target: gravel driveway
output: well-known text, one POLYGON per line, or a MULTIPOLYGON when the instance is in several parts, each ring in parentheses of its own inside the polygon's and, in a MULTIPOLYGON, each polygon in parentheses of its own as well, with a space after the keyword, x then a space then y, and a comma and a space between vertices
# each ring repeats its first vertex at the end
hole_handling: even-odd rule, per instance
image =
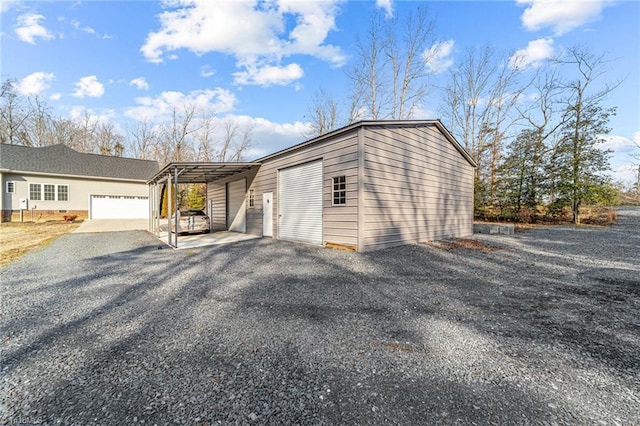
POLYGON ((497 249, 488 252, 433 243, 358 254, 264 239, 223 246, 177 251, 166 248, 147 233, 139 231, 98 234, 70 234, 0 270, 2 305, 2 386, 0 390, 0 423, 119 424, 385 424, 640 424, 640 209, 623 209, 617 226, 540 229, 513 236, 477 235, 476 239, 497 249))

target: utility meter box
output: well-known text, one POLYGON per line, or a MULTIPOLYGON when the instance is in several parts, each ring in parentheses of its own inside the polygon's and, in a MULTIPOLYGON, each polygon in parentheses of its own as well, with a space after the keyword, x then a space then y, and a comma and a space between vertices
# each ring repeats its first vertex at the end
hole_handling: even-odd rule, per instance
POLYGON ((25 198, 21 198, 20 201, 20 210, 28 210, 29 207, 28 206, 29 203, 28 202, 29 200, 25 198))

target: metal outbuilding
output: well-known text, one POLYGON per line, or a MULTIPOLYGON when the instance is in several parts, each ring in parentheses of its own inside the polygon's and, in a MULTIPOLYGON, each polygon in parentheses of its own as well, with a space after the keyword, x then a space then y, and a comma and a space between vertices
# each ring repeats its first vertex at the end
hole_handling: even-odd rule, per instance
POLYGON ((473 231, 473 188, 475 163, 439 120, 395 120, 391 121, 362 121, 317 137, 249 163, 170 163, 151 179, 151 231, 158 228, 158 185, 166 182, 170 188, 178 183, 207 183, 207 210, 212 222, 212 230, 229 230, 293 241, 365 251, 437 239, 470 236, 473 231))

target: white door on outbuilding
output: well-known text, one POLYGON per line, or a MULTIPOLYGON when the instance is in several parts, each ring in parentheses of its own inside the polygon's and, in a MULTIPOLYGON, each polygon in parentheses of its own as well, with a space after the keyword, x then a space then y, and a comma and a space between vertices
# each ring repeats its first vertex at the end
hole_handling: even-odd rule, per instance
POLYGON ((242 233, 246 232, 246 179, 242 179, 227 183, 227 228, 229 231, 242 232, 242 233))
POLYGON ((304 242, 321 245, 323 241, 322 235, 323 219, 322 187, 323 181, 323 170, 322 161, 320 160, 280 170, 278 181, 278 229, 279 239, 304 242))
POLYGON ((273 235, 273 192, 267 192, 263 194, 263 236, 267 236, 272 237, 273 235))
POLYGON ((149 216, 149 201, 148 197, 142 196, 106 195, 90 195, 90 206, 89 219, 147 219, 149 216))

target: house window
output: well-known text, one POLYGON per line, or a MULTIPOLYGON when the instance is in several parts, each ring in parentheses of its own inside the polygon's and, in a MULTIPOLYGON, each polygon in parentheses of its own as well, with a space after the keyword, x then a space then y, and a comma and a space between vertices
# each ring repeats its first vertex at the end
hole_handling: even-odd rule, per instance
POLYGON ((41 184, 29 184, 29 198, 32 200, 41 200, 42 198, 41 188, 41 184))
POLYGON ((57 200, 60 201, 68 201, 69 194, 69 190, 68 185, 58 185, 57 188, 57 200))
POLYGON ((333 177, 333 205, 346 205, 346 177, 344 176, 333 177))
POLYGON ((254 207, 255 199, 254 191, 253 189, 249 189, 249 207, 252 208, 254 207))
POLYGON ((15 193, 15 182, 11 181, 7 181, 6 184, 6 192, 9 193, 15 193))
POLYGON ((44 200, 49 201, 55 201, 55 185, 49 184, 44 184, 44 200))

